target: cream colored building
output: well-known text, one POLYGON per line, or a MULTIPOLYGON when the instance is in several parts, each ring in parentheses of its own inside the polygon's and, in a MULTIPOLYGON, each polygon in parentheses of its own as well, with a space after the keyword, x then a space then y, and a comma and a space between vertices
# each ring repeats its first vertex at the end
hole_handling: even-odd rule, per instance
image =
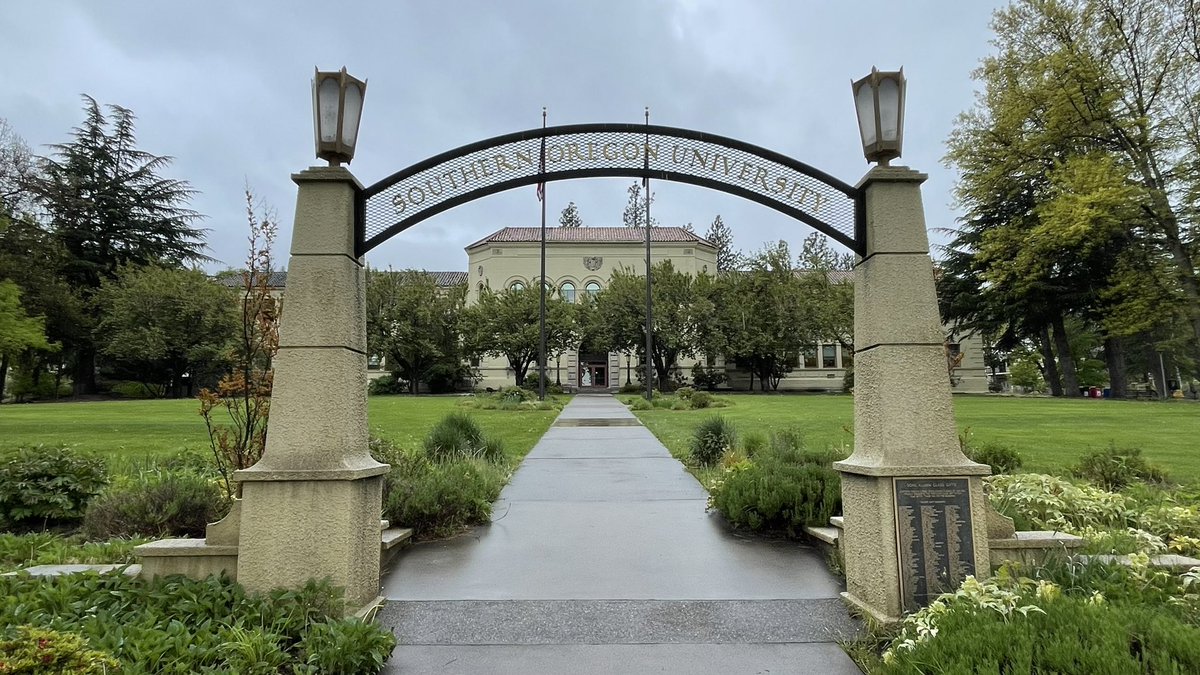
MULTIPOLYGON (((546 276, 549 284, 569 300, 580 301, 585 294, 602 291, 614 270, 628 268, 639 274, 645 274, 645 242, 643 229, 620 227, 594 227, 564 228, 547 228, 546 276)), ((473 302, 484 288, 536 287, 540 271, 540 228, 508 226, 466 247, 468 257, 469 301, 473 302)), ((566 388, 615 390, 628 381, 637 382, 638 368, 636 357, 617 352, 587 354, 575 349, 558 356, 550 355, 547 364, 548 382, 559 382, 566 388)), ((716 246, 697 234, 677 227, 652 227, 651 265, 670 259, 676 269, 692 275, 716 273, 716 246)), ((800 365, 780 382, 779 390, 802 391, 842 391, 846 367, 852 362, 852 353, 836 343, 826 343, 803 355, 800 365)), ((951 344, 951 350, 960 349, 963 359, 954 371, 955 391, 979 393, 988 391, 981 342, 976 338, 951 344)), ((514 377, 504 358, 485 358, 479 363, 480 387, 493 389, 514 385, 514 377)), ((748 372, 726 366, 727 388, 747 389, 751 380, 748 372)), ((677 365, 685 378, 689 378, 694 359, 684 359, 677 365)), ((725 366, 720 358, 712 365, 725 366)))

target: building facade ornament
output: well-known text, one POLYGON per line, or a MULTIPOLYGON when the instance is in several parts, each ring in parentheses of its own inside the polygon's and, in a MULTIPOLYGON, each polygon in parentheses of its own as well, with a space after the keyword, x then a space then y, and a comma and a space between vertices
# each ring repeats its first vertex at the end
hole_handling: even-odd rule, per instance
POLYGON ((583 258, 583 263, 586 269, 590 271, 598 271, 602 265, 603 258, 599 256, 588 256, 583 258))

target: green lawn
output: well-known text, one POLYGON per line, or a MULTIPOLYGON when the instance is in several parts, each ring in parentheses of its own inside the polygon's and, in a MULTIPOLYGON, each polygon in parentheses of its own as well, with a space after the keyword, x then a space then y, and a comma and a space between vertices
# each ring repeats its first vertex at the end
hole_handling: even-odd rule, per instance
MULTIPOLYGON (((1115 444, 1120 447, 1137 447, 1153 463, 1165 469, 1173 480, 1187 482, 1200 479, 1200 405, 1193 402, 1141 402, 1086 399, 1079 400, 974 396, 957 396, 954 400, 959 431, 969 429, 974 443, 997 442, 1017 448, 1025 459, 1023 470, 1062 474, 1085 452, 1115 444)), ((736 394, 723 397, 734 403, 730 407, 712 410, 678 411, 659 409, 635 413, 676 456, 685 457, 693 427, 708 415, 719 414, 733 421, 740 433, 795 427, 801 429, 808 444, 817 447, 832 445, 850 451, 853 441, 853 398, 846 395, 762 395, 736 394)))
MULTIPOLYGON (((208 440, 203 420, 199 415, 197 400, 170 400, 54 403, 0 406, 0 447, 40 443, 69 445, 110 455, 114 468, 128 466, 153 456, 167 454, 186 448, 208 449, 208 440)), ((390 438, 402 446, 416 446, 431 428, 444 414, 459 409, 460 396, 387 396, 369 398, 369 423, 373 433, 390 438)), ((506 411, 469 409, 468 413, 477 420, 486 433, 501 438, 510 457, 519 458, 528 452, 556 417, 557 411, 506 411)))

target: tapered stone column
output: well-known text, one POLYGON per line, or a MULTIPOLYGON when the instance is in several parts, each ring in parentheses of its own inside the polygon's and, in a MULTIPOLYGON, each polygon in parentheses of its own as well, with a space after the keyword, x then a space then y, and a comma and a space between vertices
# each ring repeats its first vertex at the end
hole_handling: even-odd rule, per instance
POLYGON ((349 171, 340 167, 310 168, 292 177, 299 187, 278 353, 274 362, 274 380, 268 439, 263 458, 253 467, 234 473, 243 490, 237 578, 249 591, 299 587, 309 580, 328 577, 343 590, 350 611, 375 600, 379 590, 380 527, 382 475, 389 468, 372 460, 368 448, 364 270, 354 251, 354 193, 360 186, 349 171))
POLYGON ((989 574, 985 502, 980 477, 991 472, 988 466, 972 462, 961 453, 956 430, 920 190, 927 176, 906 167, 874 167, 860 183, 866 198, 866 256, 855 266, 855 442, 853 455, 833 466, 842 473, 844 530, 840 540, 847 580, 846 600, 883 622, 893 621, 943 590, 953 590, 966 574, 989 574))

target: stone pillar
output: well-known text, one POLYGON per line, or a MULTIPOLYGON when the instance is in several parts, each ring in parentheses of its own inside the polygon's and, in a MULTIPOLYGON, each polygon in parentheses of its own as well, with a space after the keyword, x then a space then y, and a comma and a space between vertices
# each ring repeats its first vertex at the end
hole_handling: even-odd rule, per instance
POLYGON ((989 467, 969 461, 959 448, 920 191, 927 176, 906 167, 872 168, 860 184, 866 200, 866 254, 855 268, 855 442, 853 455, 833 466, 842 473, 844 528, 841 541, 849 602, 881 621, 889 622, 957 585, 968 574, 989 574, 986 509, 980 476, 990 473, 989 467))
POLYGON ((250 591, 300 587, 309 579, 329 578, 343 590, 350 612, 374 600, 379 594, 380 527, 382 476, 389 468, 372 460, 368 448, 364 270, 354 251, 354 194, 361 187, 351 173, 343 167, 316 167, 292 176, 299 186, 280 335, 280 348, 274 362, 274 381, 268 439, 263 458, 253 467, 234 473, 243 490, 237 578, 250 591))

